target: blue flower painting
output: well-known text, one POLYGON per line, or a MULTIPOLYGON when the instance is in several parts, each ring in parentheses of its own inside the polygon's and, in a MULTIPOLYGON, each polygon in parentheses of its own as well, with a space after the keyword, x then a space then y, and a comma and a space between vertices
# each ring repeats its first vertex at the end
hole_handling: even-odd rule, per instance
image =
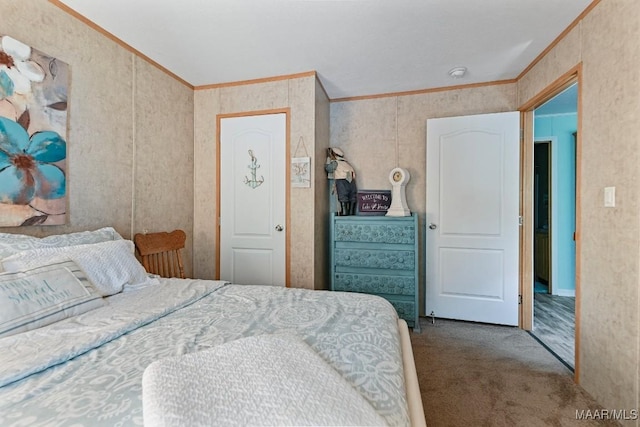
POLYGON ((66 223, 67 191, 66 161, 67 155, 67 93, 69 82, 68 65, 58 60, 48 56, 9 36, 0 36, 0 226, 58 225, 66 223))

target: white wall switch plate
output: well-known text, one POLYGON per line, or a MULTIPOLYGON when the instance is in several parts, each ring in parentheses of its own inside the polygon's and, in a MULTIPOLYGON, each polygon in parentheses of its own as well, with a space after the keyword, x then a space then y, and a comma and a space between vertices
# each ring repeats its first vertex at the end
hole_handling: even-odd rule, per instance
POLYGON ((607 207, 615 207, 615 187, 605 187, 604 190, 604 206, 607 207))

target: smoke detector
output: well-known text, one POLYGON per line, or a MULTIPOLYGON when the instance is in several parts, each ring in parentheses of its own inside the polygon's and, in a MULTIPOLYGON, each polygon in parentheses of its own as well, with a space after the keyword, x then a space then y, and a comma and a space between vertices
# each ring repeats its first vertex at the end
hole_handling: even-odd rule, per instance
POLYGON ((450 77, 458 79, 458 78, 462 78, 465 74, 467 70, 466 67, 456 67, 451 69, 448 73, 450 77))

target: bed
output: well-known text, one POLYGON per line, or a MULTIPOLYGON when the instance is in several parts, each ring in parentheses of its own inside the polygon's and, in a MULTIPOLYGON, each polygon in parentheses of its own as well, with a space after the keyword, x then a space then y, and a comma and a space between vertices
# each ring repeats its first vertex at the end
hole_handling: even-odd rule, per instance
POLYGON ((149 276, 134 263, 131 243, 108 229, 45 239, 21 238, 0 234, 0 262, 4 271, 0 276, 0 426, 47 425, 73 426, 185 425, 425 425, 407 327, 387 301, 372 295, 233 284, 222 281, 187 279, 165 279, 149 276), (19 313, 12 318, 2 313, 19 298, 48 306, 36 316, 19 313), (53 313, 51 307, 64 304, 51 294, 55 290, 71 297, 72 302, 53 313), (85 290, 76 292, 70 282, 80 283, 85 290), (35 286, 30 294, 24 292, 26 286, 35 286))

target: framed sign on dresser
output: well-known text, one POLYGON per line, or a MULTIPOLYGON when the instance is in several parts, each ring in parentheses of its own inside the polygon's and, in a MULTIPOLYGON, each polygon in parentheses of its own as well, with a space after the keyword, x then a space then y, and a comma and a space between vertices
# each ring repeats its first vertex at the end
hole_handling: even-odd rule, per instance
POLYGON ((418 219, 416 213, 406 217, 366 216, 339 216, 331 213, 330 240, 331 290, 338 291, 358 292, 378 295, 388 300, 395 308, 400 318, 404 319, 415 331, 419 331, 418 313, 418 219))

